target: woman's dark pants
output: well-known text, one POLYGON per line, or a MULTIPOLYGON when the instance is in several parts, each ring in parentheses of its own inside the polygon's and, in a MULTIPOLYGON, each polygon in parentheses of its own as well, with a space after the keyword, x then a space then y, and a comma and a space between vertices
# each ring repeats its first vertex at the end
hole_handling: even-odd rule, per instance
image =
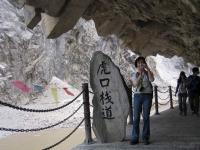
POLYGON ((144 122, 142 134, 142 139, 145 140, 149 140, 150 136, 150 112, 152 104, 152 94, 146 94, 136 93, 134 94, 133 105, 133 110, 134 114, 133 115, 133 124, 132 137, 132 141, 138 141, 139 139, 139 133, 140 115, 143 110, 143 122, 144 122))

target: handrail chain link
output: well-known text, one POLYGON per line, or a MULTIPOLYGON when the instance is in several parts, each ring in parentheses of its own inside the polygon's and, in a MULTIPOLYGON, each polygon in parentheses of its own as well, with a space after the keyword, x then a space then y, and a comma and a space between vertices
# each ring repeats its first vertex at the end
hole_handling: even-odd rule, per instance
POLYGON ((159 99, 162 100, 168 100, 166 99, 170 98, 169 94, 166 98, 162 98, 158 96, 159 99))
POLYGON ((33 112, 38 112, 36 113, 41 112, 49 112, 58 110, 67 106, 75 101, 83 92, 84 91, 81 92, 73 99, 67 103, 59 107, 50 109, 42 109, 44 110, 40 109, 41 110, 37 109, 31 109, 18 106, 15 106, 11 104, 4 102, 0 101, 0 104, 8 107, 22 111, 33 112))
POLYGON ((67 139, 78 129, 85 119, 83 118, 81 122, 75 127, 77 128, 73 128, 75 129, 71 131, 73 132, 70 133, 62 139, 56 143, 46 148, 42 149, 43 150, 48 150, 58 145, 67 139))
POLYGON ((167 105, 170 101, 171 100, 167 101, 166 103, 160 103, 158 102, 159 105, 167 105))
POLYGON ((70 118, 76 113, 77 113, 77 112, 83 105, 82 103, 71 115, 59 122, 55 124, 45 127, 32 129, 18 129, 6 128, 0 127, 0 131, 4 131, 19 132, 32 132, 39 131, 51 128, 56 126, 64 122, 70 118))

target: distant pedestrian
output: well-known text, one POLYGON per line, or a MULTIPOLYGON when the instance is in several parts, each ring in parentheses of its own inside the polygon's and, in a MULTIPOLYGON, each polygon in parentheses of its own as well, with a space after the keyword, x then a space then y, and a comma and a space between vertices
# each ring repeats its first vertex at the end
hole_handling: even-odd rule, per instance
POLYGON ((177 85, 175 95, 175 97, 178 92, 178 99, 179 105, 180 115, 182 115, 186 116, 187 114, 187 106, 186 102, 187 98, 187 78, 184 71, 181 71, 179 77, 179 79, 177 81, 177 85))
POLYGON ((194 67, 192 70, 193 74, 189 76, 187 80, 187 84, 189 99, 190 107, 192 111, 192 114, 197 114, 195 115, 199 116, 199 104, 200 98, 199 100, 200 92, 200 77, 198 76, 199 72, 199 68, 198 67, 194 67))
POLYGON ((135 88, 136 86, 136 89, 133 100, 133 126, 131 142, 132 145, 140 143, 139 142, 139 136, 140 130, 139 126, 140 122, 140 117, 142 110, 143 112, 143 123, 144 121, 142 136, 143 141, 145 145, 148 145, 149 144, 150 134, 150 110, 152 105, 153 91, 152 84, 150 83, 154 81, 154 76, 147 64, 144 57, 140 56, 135 61, 135 66, 137 69, 137 71, 134 77, 131 78, 132 83, 135 88))

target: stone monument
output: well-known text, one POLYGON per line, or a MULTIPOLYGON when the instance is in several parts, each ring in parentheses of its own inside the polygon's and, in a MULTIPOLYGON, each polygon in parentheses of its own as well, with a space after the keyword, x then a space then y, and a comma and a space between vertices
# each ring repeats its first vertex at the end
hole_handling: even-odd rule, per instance
POLYGON ((93 54, 90 65, 90 82, 94 95, 92 102, 94 107, 93 112, 93 129, 96 136, 99 142, 105 143, 112 142, 121 141, 125 138, 126 134, 126 130, 127 118, 129 111, 129 104, 127 92, 125 88, 125 83, 119 69, 112 61, 110 57, 99 51, 98 51, 93 54))

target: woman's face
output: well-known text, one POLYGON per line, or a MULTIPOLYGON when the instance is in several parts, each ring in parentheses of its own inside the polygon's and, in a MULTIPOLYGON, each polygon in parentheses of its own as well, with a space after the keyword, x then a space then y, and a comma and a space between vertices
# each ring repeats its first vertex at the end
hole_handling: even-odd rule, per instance
POLYGON ((140 69, 144 69, 146 62, 145 64, 144 60, 140 59, 141 60, 138 60, 137 64, 137 68, 140 69))

